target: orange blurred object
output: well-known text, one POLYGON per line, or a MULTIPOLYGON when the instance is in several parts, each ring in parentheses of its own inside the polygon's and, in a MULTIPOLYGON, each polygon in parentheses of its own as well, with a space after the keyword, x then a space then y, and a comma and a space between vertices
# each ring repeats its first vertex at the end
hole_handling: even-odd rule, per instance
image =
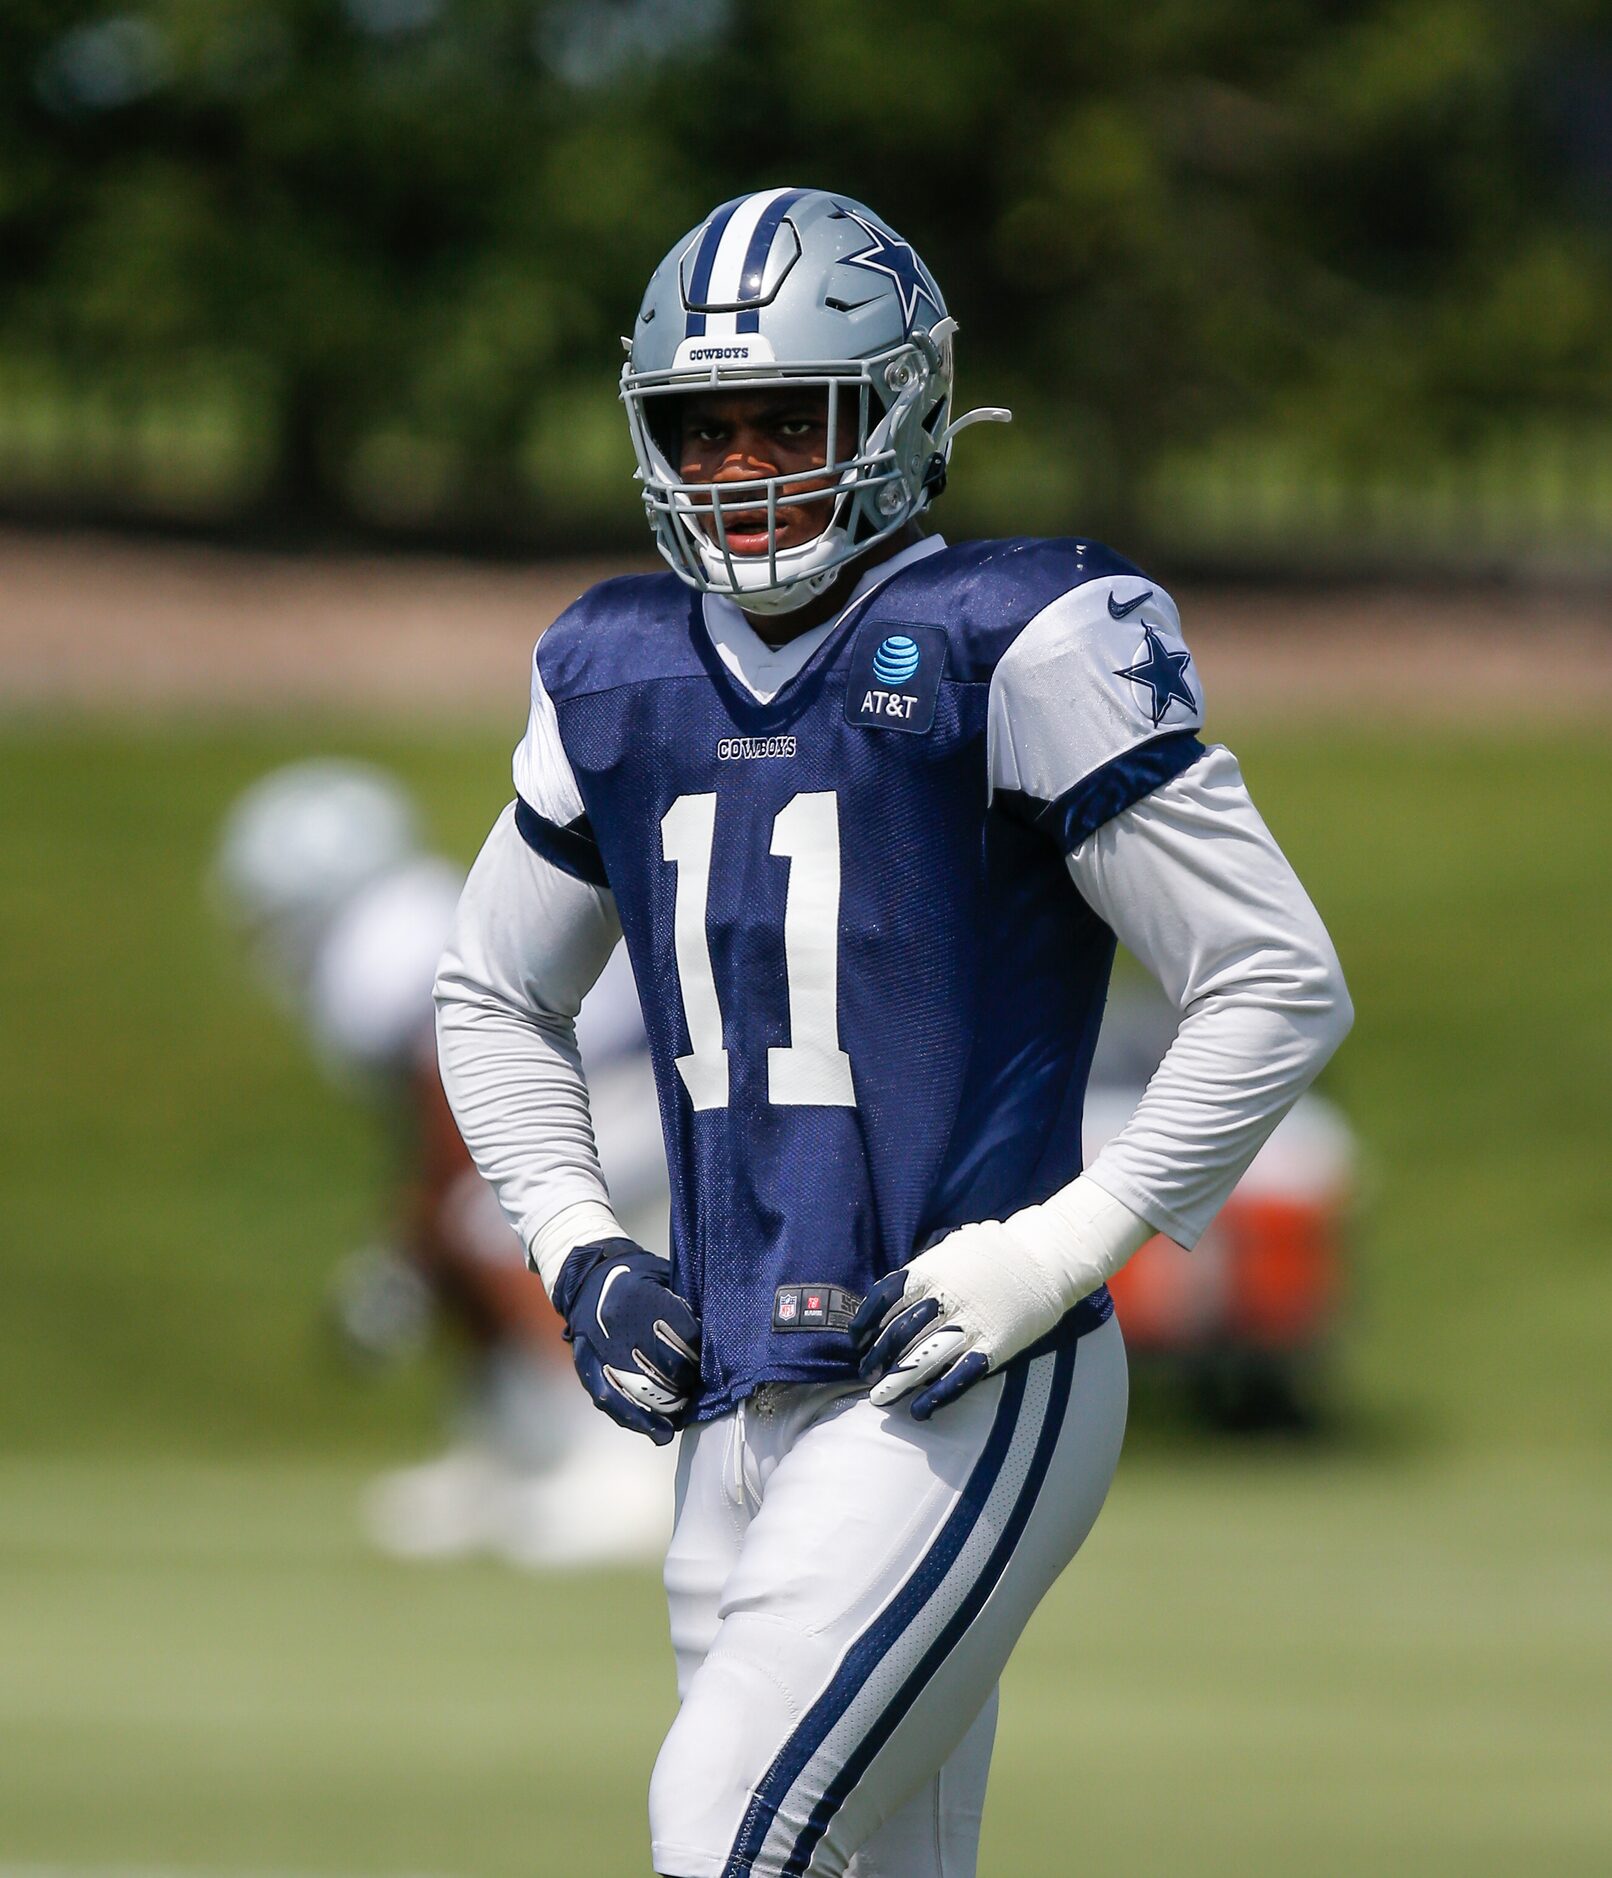
POLYGON ((1323 1342, 1335 1324, 1342 1296, 1344 1258, 1342 1208, 1329 1198, 1234 1196, 1192 1253, 1159 1236, 1150 1241, 1110 1283, 1127 1341, 1133 1351, 1194 1349, 1209 1344, 1230 1344, 1274 1351, 1307 1350, 1323 1342))
MULTIPOLYGON (((1131 1356, 1154 1370, 1175 1374, 1191 1388, 1200 1418, 1225 1424, 1311 1424, 1323 1417, 1318 1365, 1338 1326, 1347 1300, 1350 1223, 1355 1200, 1356 1141, 1341 1113, 1324 1098, 1309 1094, 1281 1122, 1198 1245, 1190 1252, 1161 1236, 1150 1240, 1110 1283, 1131 1356)), ((1111 1085, 1092 1091, 1086 1126, 1087 1161, 1127 1120, 1142 1092, 1139 1087, 1111 1085)))

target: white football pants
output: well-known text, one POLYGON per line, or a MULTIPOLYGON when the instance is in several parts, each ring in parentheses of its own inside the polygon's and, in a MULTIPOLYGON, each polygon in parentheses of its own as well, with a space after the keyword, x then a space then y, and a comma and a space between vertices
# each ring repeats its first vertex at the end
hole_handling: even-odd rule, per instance
POLYGON ((973 1878, 994 1727, 997 1679, 1030 1614, 1092 1528, 1118 1461, 1127 1406, 1127 1373, 1121 1332, 1113 1319, 1073 1345, 1008 1366, 920 1425, 902 1404, 880 1411, 857 1385, 771 1386, 730 1415, 684 1432, 679 1463, 676 1522, 665 1573, 682 1705, 654 1768, 649 1802, 655 1871, 674 1878, 973 1878))

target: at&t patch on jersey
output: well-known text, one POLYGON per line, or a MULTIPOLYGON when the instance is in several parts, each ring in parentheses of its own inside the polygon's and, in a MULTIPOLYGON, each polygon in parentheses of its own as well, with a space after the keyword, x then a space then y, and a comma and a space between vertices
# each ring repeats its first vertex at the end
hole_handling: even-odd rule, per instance
POLYGON ((776 1289, 772 1322, 774 1330, 839 1330, 848 1328, 862 1302, 862 1297, 837 1285, 782 1285, 776 1289))
POLYGON ((932 725, 946 654, 946 633, 938 626, 875 620, 863 625, 853 648, 848 673, 845 714, 850 724, 924 734, 932 725))

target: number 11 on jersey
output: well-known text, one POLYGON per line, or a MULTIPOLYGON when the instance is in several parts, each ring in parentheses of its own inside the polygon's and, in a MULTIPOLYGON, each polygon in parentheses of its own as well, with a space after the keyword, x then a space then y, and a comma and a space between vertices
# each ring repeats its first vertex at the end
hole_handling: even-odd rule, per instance
MULTIPOLYGON (((791 1042, 768 1048, 768 1097, 777 1105, 856 1106, 849 1057, 839 1046, 837 1000, 840 852, 837 796, 831 791, 797 793, 775 818, 769 852, 790 862, 783 923, 791 1042)), ((707 918, 717 802, 715 792, 678 797, 661 821, 664 861, 675 864, 674 943, 690 1051, 675 1061, 695 1109, 725 1108, 729 1099, 729 1065, 707 931, 707 918)))

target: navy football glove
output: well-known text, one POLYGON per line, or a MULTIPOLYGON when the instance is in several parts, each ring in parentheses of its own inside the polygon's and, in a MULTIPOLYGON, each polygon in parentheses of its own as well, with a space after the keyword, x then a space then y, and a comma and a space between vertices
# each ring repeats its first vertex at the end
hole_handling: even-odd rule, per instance
POLYGON ((566 1321, 565 1339, 572 1344, 574 1364, 594 1403, 624 1427, 649 1436, 659 1446, 671 1441, 699 1378, 700 1325, 690 1306, 670 1288, 670 1264, 623 1237, 575 1248, 566 1259, 553 1290, 553 1301, 566 1321))

